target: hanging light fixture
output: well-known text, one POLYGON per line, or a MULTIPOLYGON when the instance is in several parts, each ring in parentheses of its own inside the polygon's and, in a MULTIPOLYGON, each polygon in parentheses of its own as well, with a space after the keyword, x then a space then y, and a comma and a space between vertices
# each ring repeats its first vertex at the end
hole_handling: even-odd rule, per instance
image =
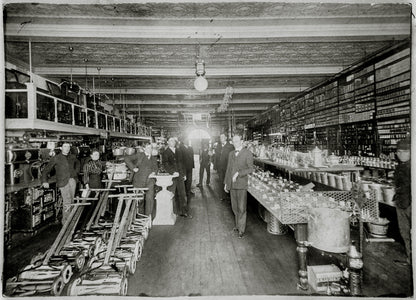
POLYGON ((206 90, 208 86, 208 82, 205 78, 204 76, 205 74, 205 62, 201 59, 198 57, 195 64, 196 70, 196 74, 197 76, 194 82, 194 86, 196 90, 201 92, 206 90))
POLYGON ((87 68, 88 58, 84 58, 85 68, 85 89, 88 93, 89 92, 88 85, 88 77, 87 68))
POLYGON ((73 80, 73 76, 72 72, 73 74, 72 63, 72 54, 74 50, 75 49, 71 46, 69 46, 68 49, 70 53, 70 89, 72 89, 73 80))

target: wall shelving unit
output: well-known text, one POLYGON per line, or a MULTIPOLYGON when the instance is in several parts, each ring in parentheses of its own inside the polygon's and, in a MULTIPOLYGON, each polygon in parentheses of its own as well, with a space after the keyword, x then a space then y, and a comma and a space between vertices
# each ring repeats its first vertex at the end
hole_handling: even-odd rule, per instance
POLYGON ((411 70, 410 51, 410 40, 405 40, 392 47, 385 49, 350 67, 322 83, 272 108, 270 114, 278 114, 279 120, 272 118, 271 128, 280 128, 280 132, 285 135, 282 140, 296 151, 308 151, 317 146, 340 155, 355 155, 372 157, 389 156, 393 159, 397 142, 410 133, 410 74, 411 70))

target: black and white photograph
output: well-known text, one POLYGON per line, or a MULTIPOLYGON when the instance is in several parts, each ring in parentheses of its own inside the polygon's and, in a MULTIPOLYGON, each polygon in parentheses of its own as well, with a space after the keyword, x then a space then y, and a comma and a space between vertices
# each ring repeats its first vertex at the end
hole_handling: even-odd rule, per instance
POLYGON ((415 8, 409 0, 76 0, 2 0, 1 66, 0 133, 0 200, 2 298, 55 298, 80 296, 145 299, 314 299, 346 297, 357 298, 414 298, 412 184, 416 175, 411 158, 415 154, 414 104, 414 52, 415 8))

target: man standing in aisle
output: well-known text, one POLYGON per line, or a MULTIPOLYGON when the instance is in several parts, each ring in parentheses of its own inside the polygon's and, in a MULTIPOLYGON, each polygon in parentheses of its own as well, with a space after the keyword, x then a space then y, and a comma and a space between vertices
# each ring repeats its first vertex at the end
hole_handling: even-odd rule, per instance
POLYGON ((234 146, 229 143, 225 134, 221 134, 220 137, 220 143, 218 147, 219 152, 217 153, 219 154, 217 164, 217 168, 220 181, 220 188, 221 186, 220 195, 220 200, 226 200, 228 197, 227 193, 224 192, 223 183, 224 185, 224 179, 227 168, 228 161, 229 157, 229 153, 234 150, 234 146))
POLYGON ((248 173, 249 174, 253 172, 253 157, 251 152, 247 149, 243 147, 242 135, 237 134, 233 136, 233 142, 235 150, 230 152, 224 182, 224 191, 228 193, 229 192, 231 196, 231 202, 232 210, 235 216, 235 226, 234 231, 238 231, 239 238, 242 238, 245 233, 247 212, 246 213, 247 203, 248 173))
POLYGON ((410 139, 407 138, 398 142, 397 147, 397 155, 399 162, 394 172, 395 194, 393 200, 395 203, 400 233, 404 241, 407 256, 406 263, 411 265, 411 236, 410 232, 411 228, 411 177, 411 166, 410 139))
POLYGON ((185 186, 184 182, 186 178, 184 165, 182 159, 183 159, 183 155, 180 150, 176 148, 176 140, 174 137, 170 137, 167 142, 168 146, 162 154, 162 162, 164 170, 168 173, 174 175, 178 175, 178 177, 173 178, 173 184, 167 188, 175 195, 175 202, 174 209, 174 213, 184 217, 191 218, 193 217, 188 213, 188 205, 186 197, 185 186))
POLYGON ((74 154, 70 154, 71 147, 69 143, 63 143, 61 149, 61 153, 51 158, 49 162, 45 168, 42 173, 41 181, 44 188, 49 188, 48 176, 54 167, 56 174, 56 182, 57 186, 60 190, 62 197, 63 201, 62 216, 62 224, 64 224, 68 217, 70 210, 70 204, 72 204, 74 200, 75 193, 78 176, 80 169, 80 163, 74 154))
POLYGON ((207 174, 207 178, 206 183, 208 186, 210 183, 210 174, 211 158, 212 154, 209 148, 209 147, 208 143, 203 143, 202 146, 202 150, 200 151, 199 160, 200 165, 199 176, 199 182, 196 187, 203 187, 203 182, 204 172, 205 170, 207 174))
POLYGON ((182 161, 183 161, 185 169, 185 174, 186 178, 185 183, 185 187, 186 195, 188 199, 189 200, 192 193, 192 181, 193 177, 192 174, 194 166, 195 168, 194 161, 194 152, 192 147, 188 145, 188 141, 187 138, 181 138, 180 142, 179 149, 182 153, 183 157, 182 161))
POLYGON ((144 152, 138 152, 135 154, 125 157, 125 162, 127 166, 133 173, 133 177, 132 181, 133 187, 138 188, 149 188, 145 193, 145 203, 141 202, 139 205, 139 212, 149 216, 151 215, 153 220, 155 216, 153 212, 154 204, 154 200, 155 178, 149 178, 149 176, 156 173, 158 169, 158 166, 156 157, 152 155, 152 146, 150 143, 146 143, 144 148, 144 152))

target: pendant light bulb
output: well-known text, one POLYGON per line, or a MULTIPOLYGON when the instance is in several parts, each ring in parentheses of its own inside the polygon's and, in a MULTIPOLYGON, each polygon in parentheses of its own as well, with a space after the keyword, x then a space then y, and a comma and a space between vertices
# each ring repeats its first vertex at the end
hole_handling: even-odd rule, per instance
POLYGON ((196 90, 201 92, 206 90, 208 86, 208 83, 204 76, 205 74, 205 64, 204 60, 203 60, 198 57, 196 62, 195 63, 195 72, 197 76, 194 82, 194 86, 196 90))
POLYGON ((197 76, 197 77, 194 82, 194 86, 196 90, 201 92, 206 90, 208 86, 208 81, 204 78, 206 77, 201 76, 197 76))

